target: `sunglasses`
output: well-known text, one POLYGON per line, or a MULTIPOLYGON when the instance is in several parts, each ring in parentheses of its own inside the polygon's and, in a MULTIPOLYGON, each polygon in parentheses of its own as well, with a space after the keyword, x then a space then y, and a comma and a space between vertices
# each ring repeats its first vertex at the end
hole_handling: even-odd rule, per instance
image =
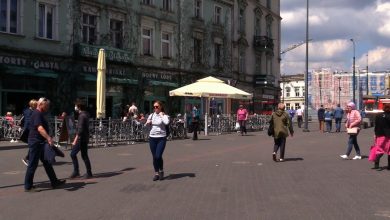
POLYGON ((153 106, 154 109, 158 109, 160 107, 158 106, 153 106))

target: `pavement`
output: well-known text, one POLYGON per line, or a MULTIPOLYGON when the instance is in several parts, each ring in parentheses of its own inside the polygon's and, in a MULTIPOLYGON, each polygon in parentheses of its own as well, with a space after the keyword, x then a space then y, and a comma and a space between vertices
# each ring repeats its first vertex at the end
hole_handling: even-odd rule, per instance
MULTIPOLYGON (((371 170, 372 164, 366 159, 373 140, 373 129, 363 129, 359 135, 358 140, 363 156, 363 160, 343 160, 338 156, 345 153, 348 135, 344 132, 340 133, 320 133, 315 123, 309 125, 310 132, 304 132, 295 127, 295 135, 287 140, 285 162, 272 162, 273 139, 267 136, 265 132, 252 132, 245 136, 241 136, 236 133, 217 136, 200 136, 200 140, 194 142, 190 139, 169 141, 164 154, 166 180, 154 182, 152 180, 154 174, 148 144, 140 144, 90 149, 89 153, 95 177, 87 180, 81 179, 70 180, 61 188, 52 190, 42 166, 38 167, 34 180, 41 193, 27 193, 22 189, 26 167, 19 160, 26 154, 27 148, 18 148, 12 149, 0 147, 0 220, 37 219, 135 219, 139 220, 158 219, 225 219, 229 220, 280 219, 390 219, 389 199, 390 195, 390 172, 385 169, 381 171, 371 170)), ((71 174, 72 165, 68 149, 65 158, 59 158, 54 168, 59 178, 65 178, 71 174)), ((84 165, 80 158, 81 173, 85 172, 84 165)), ((385 168, 387 161, 384 157, 380 164, 385 168)))

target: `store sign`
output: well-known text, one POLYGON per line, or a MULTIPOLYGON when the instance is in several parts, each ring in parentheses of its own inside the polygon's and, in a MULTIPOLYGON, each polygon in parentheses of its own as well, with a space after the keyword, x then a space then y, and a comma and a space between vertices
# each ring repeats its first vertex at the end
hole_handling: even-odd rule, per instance
POLYGON ((173 76, 171 74, 163 73, 159 73, 143 72, 142 75, 143 78, 156 80, 160 80, 171 81, 173 80, 173 76))
MULTIPOLYGON (((109 68, 106 70, 106 74, 108 75, 123 76, 126 74, 126 69, 120 68, 109 68)), ((83 65, 82 68, 83 68, 83 72, 88 73, 97 73, 97 67, 95 66, 87 65, 83 65)))
POLYGON ((131 53, 127 51, 117 49, 103 46, 96 46, 85 44, 78 44, 78 54, 83 57, 93 58, 97 59, 99 51, 99 49, 105 49, 106 55, 106 59, 112 61, 129 63, 132 61, 131 58, 131 53))
POLYGON ((35 69, 41 69, 56 70, 60 70, 60 67, 59 62, 55 61, 50 61, 38 59, 29 59, 20 57, 6 56, 0 56, 0 64, 4 64, 11 65, 26 67, 32 67, 35 69))

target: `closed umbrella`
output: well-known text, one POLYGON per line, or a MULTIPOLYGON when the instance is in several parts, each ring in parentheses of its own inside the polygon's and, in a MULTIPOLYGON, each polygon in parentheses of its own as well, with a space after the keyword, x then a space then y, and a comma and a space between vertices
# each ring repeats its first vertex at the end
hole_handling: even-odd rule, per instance
POLYGON ((97 85, 96 106, 96 114, 97 118, 105 118, 105 104, 106 94, 105 96, 106 90, 106 62, 105 53, 104 49, 100 49, 99 52, 98 56, 97 71, 97 85))

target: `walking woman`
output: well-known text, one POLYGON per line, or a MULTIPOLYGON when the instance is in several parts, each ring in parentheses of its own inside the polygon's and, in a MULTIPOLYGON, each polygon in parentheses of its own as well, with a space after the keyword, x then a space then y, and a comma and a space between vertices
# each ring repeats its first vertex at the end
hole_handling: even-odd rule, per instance
POLYGON ((361 120, 361 116, 359 111, 357 110, 356 109, 356 105, 352 102, 351 102, 347 104, 346 110, 347 116, 347 120, 345 126, 347 130, 350 129, 356 128, 357 132, 353 133, 347 131, 349 135, 348 145, 346 154, 342 155, 339 156, 344 159, 348 159, 349 156, 352 150, 352 147, 354 147, 356 152, 356 156, 352 160, 361 159, 360 149, 357 141, 357 137, 359 132, 361 120))
POLYGON ((240 132, 242 136, 245 131, 245 134, 247 134, 246 127, 246 122, 248 118, 248 112, 240 103, 239 108, 237 111, 237 122, 239 122, 240 128, 240 132))
POLYGON ((278 108, 272 115, 271 122, 269 123, 273 123, 274 131, 274 143, 273 159, 275 162, 278 161, 283 162, 284 160, 285 151, 286 139, 289 135, 289 132, 292 137, 294 133, 292 123, 288 113, 286 112, 285 111, 285 106, 282 102, 278 104, 278 108), (280 147, 280 158, 281 159, 277 160, 276 155, 279 149, 280 147))
POLYGON ((146 125, 152 125, 149 135, 149 144, 153 159, 153 164, 155 172, 153 179, 153 181, 162 180, 164 179, 163 159, 162 156, 166 145, 167 137, 166 139, 167 133, 166 127, 167 127, 169 123, 169 116, 164 113, 163 104, 159 101, 155 101, 153 105, 154 113, 150 114, 147 120, 146 125))
POLYGON ((376 150, 377 156, 375 162, 374 168, 372 169, 381 169, 379 168, 380 158, 385 154, 389 155, 388 156, 388 164, 387 169, 390 170, 390 103, 385 103, 384 106, 384 113, 378 114, 375 119, 375 145, 378 149, 376 150))

